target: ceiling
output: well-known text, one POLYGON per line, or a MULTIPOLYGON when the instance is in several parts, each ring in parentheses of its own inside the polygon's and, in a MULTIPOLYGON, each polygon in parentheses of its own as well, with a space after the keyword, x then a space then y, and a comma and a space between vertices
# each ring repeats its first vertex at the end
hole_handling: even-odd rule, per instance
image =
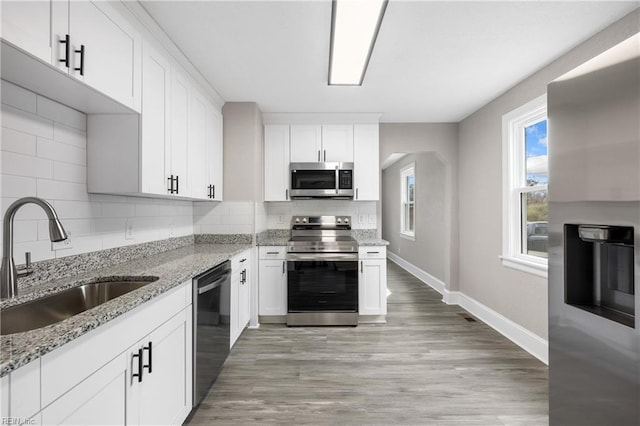
POLYGON ((613 2, 568 2, 522 1, 505 2, 413 1, 390 0, 362 87, 327 86, 331 15, 331 1, 237 1, 141 1, 144 7, 226 101, 255 101, 263 112, 361 112, 382 113, 382 122, 458 122, 531 74, 639 6, 639 1, 613 2))

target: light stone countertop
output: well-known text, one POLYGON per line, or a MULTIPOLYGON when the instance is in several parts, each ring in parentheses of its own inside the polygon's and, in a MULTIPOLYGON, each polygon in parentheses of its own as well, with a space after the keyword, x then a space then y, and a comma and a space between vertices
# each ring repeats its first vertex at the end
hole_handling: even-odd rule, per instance
MULTIPOLYGON (((257 246, 285 246, 290 238, 290 230, 286 229, 270 229, 257 234, 257 246)), ((359 246, 385 246, 389 245, 389 242, 376 236, 376 229, 354 229, 352 232, 352 237, 357 241, 359 246)))
POLYGON ((242 252, 250 248, 251 244, 195 244, 127 262, 81 274, 72 278, 60 279, 38 285, 16 299, 0 303, 1 308, 28 301, 69 288, 92 282, 99 277, 105 277, 125 279, 138 276, 159 276, 157 281, 89 310, 57 323, 34 330, 0 337, 0 378, 12 371, 52 351, 171 289, 242 252))

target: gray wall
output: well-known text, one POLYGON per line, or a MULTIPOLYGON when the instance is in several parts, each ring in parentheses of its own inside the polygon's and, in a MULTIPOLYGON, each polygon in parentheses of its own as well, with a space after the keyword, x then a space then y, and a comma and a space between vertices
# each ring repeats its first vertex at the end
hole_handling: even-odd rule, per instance
MULTIPOLYGON (((425 156, 424 164, 434 164, 437 160, 439 172, 429 176, 425 175, 421 177, 427 181, 424 190, 429 190, 429 184, 438 181, 444 185, 438 192, 443 204, 434 217, 434 221, 426 225, 426 218, 418 218, 417 229, 424 229, 426 240, 418 233, 416 242, 404 239, 401 246, 398 239, 399 227, 399 209, 392 211, 398 204, 393 191, 399 192, 399 181, 394 190, 391 180, 393 173, 383 172, 382 193, 379 211, 382 224, 382 237, 392 243, 389 250, 444 282, 448 291, 455 291, 458 287, 458 185, 457 181, 458 171, 458 125, 454 123, 380 123, 380 158, 383 163, 392 153, 405 153, 409 154, 420 153, 425 156), (433 240, 427 238, 435 227, 439 227, 440 238, 433 240), (440 252, 437 262, 434 257, 419 255, 423 250, 428 254, 440 252), (402 253, 395 252, 398 247, 402 253)), ((428 201, 434 194, 423 193, 423 189, 417 186, 416 202, 428 201)), ((425 212, 434 206, 426 205, 421 211, 425 212)), ((398 162, 406 165, 406 156, 398 162)), ((389 168, 400 167, 397 163, 389 168)), ((417 174, 422 173, 416 169, 417 174)))
POLYGON ((545 93, 549 82, 638 32, 640 28, 640 11, 635 11, 543 68, 459 123, 459 175, 460 291, 543 338, 547 339, 547 280, 527 273, 517 271, 503 266, 499 258, 502 251, 502 145, 501 122, 504 114, 545 93))
POLYGON ((446 166, 434 152, 408 155, 383 171, 382 178, 382 192, 384 196, 384 202, 382 206, 383 222, 383 238, 391 242, 387 249, 442 281, 447 280, 447 256, 444 249, 447 238, 445 226, 446 220, 446 201, 445 196, 446 174, 446 166), (415 242, 400 236, 401 212, 401 181, 400 177, 401 169, 415 161, 416 185, 416 209, 415 242))
POLYGON ((224 144, 224 165, 234 165, 234 167, 224 167, 224 201, 262 201, 263 159, 263 134, 262 115, 255 102, 228 102, 223 106, 224 144))

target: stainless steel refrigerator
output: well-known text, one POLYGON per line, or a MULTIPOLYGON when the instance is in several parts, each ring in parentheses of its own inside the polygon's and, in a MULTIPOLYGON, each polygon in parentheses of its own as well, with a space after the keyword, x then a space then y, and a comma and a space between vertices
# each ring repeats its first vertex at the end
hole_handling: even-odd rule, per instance
POLYGON ((549 388, 550 425, 640 425, 640 37, 635 36, 548 85, 549 173, 549 388))

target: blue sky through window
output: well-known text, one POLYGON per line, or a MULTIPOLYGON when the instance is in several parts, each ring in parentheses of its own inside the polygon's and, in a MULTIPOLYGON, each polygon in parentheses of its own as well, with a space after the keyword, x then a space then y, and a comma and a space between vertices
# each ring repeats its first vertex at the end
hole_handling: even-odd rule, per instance
POLYGON ((548 171, 547 120, 543 120, 525 128, 525 145, 526 167, 526 177, 528 185, 537 184, 548 184, 548 171))

